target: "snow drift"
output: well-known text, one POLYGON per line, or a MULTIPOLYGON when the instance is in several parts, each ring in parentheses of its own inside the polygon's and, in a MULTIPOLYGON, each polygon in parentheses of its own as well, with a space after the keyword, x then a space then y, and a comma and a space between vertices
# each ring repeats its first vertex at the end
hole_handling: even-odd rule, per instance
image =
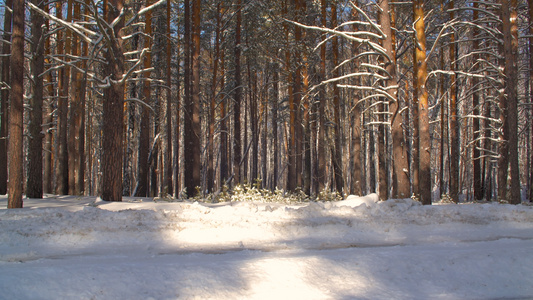
MULTIPOLYGON (((290 205, 273 203, 239 202, 212 204, 184 202, 155 202, 151 199, 128 198, 123 203, 109 203, 88 197, 51 197, 44 199, 25 199, 25 209, 0 211, 0 288, 6 298, 58 299, 62 298, 99 299, 285 299, 442 299, 533 298, 533 208, 525 205, 512 206, 497 203, 423 206, 409 198, 380 202, 375 194, 364 197, 351 196, 340 202, 315 202, 290 205)), ((5 207, 6 198, 0 198, 0 206, 5 207)))

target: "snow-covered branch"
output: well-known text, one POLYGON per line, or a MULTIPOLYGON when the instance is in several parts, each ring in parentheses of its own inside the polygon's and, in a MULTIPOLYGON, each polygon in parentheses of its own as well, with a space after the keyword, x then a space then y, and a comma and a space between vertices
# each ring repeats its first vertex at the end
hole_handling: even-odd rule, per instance
POLYGON ((159 1, 153 4, 142 9, 134 15, 131 19, 125 26, 128 26, 132 24, 138 17, 143 15, 149 12, 160 5, 161 5, 167 2, 167 0, 159 0, 159 1))
POLYGON ((91 37, 94 37, 98 35, 97 33, 90 30, 78 24, 65 21, 50 14, 42 10, 30 2, 26 4, 32 9, 44 17, 49 19, 59 24, 75 33, 80 37, 87 43, 91 43, 92 41, 91 37))
POLYGON ((124 74, 119 82, 121 84, 125 82, 129 76, 133 73, 136 68, 142 64, 144 56, 147 55, 145 54, 151 50, 148 48, 144 48, 141 53, 139 58, 135 64, 124 74))

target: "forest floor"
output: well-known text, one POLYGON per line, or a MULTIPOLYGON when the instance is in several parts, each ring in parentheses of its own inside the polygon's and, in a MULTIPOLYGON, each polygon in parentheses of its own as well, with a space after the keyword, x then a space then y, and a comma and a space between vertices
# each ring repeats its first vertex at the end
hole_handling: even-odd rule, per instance
POLYGON ((48 196, 43 199, 24 199, 24 209, 6 210, 6 196, 0 197, 0 298, 9 299, 533 299, 533 207, 528 205, 511 205, 494 203, 444 204, 422 206, 410 199, 378 201, 376 195, 361 197, 350 196, 345 201, 286 204, 255 201, 240 201, 216 204, 160 201, 149 198, 126 198, 120 203, 104 202, 94 197, 48 196))

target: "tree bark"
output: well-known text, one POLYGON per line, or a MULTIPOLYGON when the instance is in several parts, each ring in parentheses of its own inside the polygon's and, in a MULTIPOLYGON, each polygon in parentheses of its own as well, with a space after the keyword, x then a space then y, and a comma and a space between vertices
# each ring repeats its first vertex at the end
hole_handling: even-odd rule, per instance
MULTIPOLYGON (((8 190, 8 135, 9 113, 9 99, 10 91, 7 89, 1 89, 0 94, 1 99, 0 132, 0 194, 7 194, 8 190)), ((10 76, 10 61, 11 45, 7 43, 2 43, 2 55, 1 59, 2 65, 2 76, 1 80, 10 86, 11 85, 10 76)), ((10 35, 12 28, 12 15, 8 9, 5 9, 3 29, 4 33, 2 39, 7 42, 11 41, 11 37, 10 35)), ((12 0, 5 0, 5 7, 7 8, 12 8, 12 0)))
POLYGON ((233 150, 233 184, 236 185, 241 183, 241 166, 240 166, 242 158, 241 133, 241 97, 242 93, 241 82, 241 61, 241 27, 242 17, 241 13, 242 9, 242 1, 238 0, 237 4, 235 38, 234 51, 235 69, 234 106, 233 104, 234 116, 234 127, 233 150))
MULTIPOLYGON (((143 105, 141 108, 141 119, 139 137, 137 168, 137 182, 134 194, 137 197, 144 197, 148 196, 149 190, 149 165, 148 158, 150 154, 150 118, 151 118, 149 109, 143 105)), ((152 49, 152 12, 148 11, 145 16, 145 27, 144 48, 152 49)), ((142 85, 143 101, 150 106, 151 103, 151 85, 150 80, 151 72, 147 71, 143 73, 144 79, 142 85)), ((152 56, 150 50, 145 56, 143 64, 144 69, 149 69, 152 65, 152 56)), ((146 0, 146 7, 152 4, 151 0, 146 0)))
POLYGON ((501 8, 501 15, 503 26, 504 43, 503 47, 505 63, 504 73, 506 78, 504 94, 501 98, 500 107, 500 114, 503 119, 503 142, 500 148, 500 153, 498 186, 498 193, 501 200, 506 199, 512 204, 517 204, 521 203, 520 183, 518 156, 518 95, 517 91, 518 73, 517 61, 518 47, 518 38, 516 0, 511 0, 509 5, 509 0, 500 0, 501 8), (510 164, 510 177, 511 183, 509 191, 507 186, 508 168, 510 164))
MULTIPOLYGON (((530 97, 529 101, 530 105, 533 105, 533 0, 528 0, 529 27, 529 75, 530 97)), ((533 203, 533 159, 530 159, 529 190, 528 197, 529 195, 529 201, 533 203)), ((530 126, 530 137, 531 135, 530 148, 533 152, 533 126, 530 126)))
MULTIPOLYGON (((120 82, 124 72, 124 58, 122 46, 122 29, 124 25, 123 19, 115 25, 113 32, 107 32, 111 37, 105 52, 105 58, 107 63, 104 70, 106 76, 110 76, 111 82, 110 86, 104 89, 104 93, 102 135, 102 172, 101 195, 102 199, 106 201, 122 201, 122 179, 123 145, 124 83, 120 82)), ((106 21, 109 25, 118 16, 124 5, 124 0, 109 0, 109 7, 107 7, 106 21)))
MULTIPOLYGON (((67 138, 68 124, 68 83, 67 68, 62 68, 58 70, 58 89, 57 112, 57 124, 56 143, 57 147, 56 170, 56 194, 65 195, 69 193, 68 186, 68 142, 67 138)), ((66 44, 68 44, 65 33, 59 31, 57 34, 57 55, 61 57, 66 54, 66 44)), ((56 2, 56 17, 60 19, 62 18, 63 8, 62 2, 56 2)))
MULTIPOLYGON (((83 194, 84 186, 84 164, 83 151, 84 147, 82 135, 84 135, 83 123, 85 95, 85 84, 86 80, 78 70, 72 69, 70 73, 71 103, 70 102, 68 137, 69 177, 69 194, 74 195, 79 195, 83 194)), ((81 41, 79 41, 78 36, 74 34, 72 37, 72 56, 80 56, 82 51, 81 46, 81 41)), ((79 22, 81 17, 80 4, 77 2, 73 4, 73 17, 75 22, 79 22)), ((85 67, 78 63, 79 68, 85 67)))
POLYGON ((273 96, 272 117, 272 121, 273 127, 272 132, 273 138, 272 142, 273 150, 273 168, 272 172, 273 176, 271 190, 277 189, 278 185, 278 168, 279 152, 278 129, 278 118, 279 96, 279 68, 277 63, 273 63, 272 68, 274 73, 273 76, 274 87, 273 88, 273 96))
POLYGON ((166 7, 166 86, 167 84, 166 93, 166 146, 167 144, 164 160, 164 176, 163 189, 166 194, 170 195, 173 193, 172 170, 172 150, 173 146, 172 129, 172 90, 171 57, 172 53, 171 34, 171 0, 167 0, 166 7))
MULTIPOLYGON (((385 140, 386 138, 386 127, 385 122, 388 121, 385 115, 388 111, 388 107, 384 103, 391 103, 390 109, 393 109, 392 105, 395 104, 395 111, 392 112, 396 114, 399 109, 397 95, 397 87, 395 56, 393 42, 393 35, 391 25, 390 10, 388 0, 381 0, 379 3, 380 10, 379 15, 379 22, 385 38, 381 42, 387 56, 380 59, 384 66, 386 73, 383 75, 388 77, 384 84, 391 99, 384 98, 380 99, 383 103, 379 105, 380 109, 379 142, 379 178, 380 182, 379 189, 379 196, 382 201, 388 199, 389 183, 389 175, 387 171, 387 149, 385 140)), ((393 184, 397 189, 396 176, 396 168, 393 168, 393 184)), ((399 156, 398 162, 406 157, 399 156)), ((402 135, 400 122, 400 139, 402 135)), ((397 157, 393 157, 396 164, 397 157)), ((397 137, 394 131, 393 138, 397 137)))
POLYGON ((192 99, 193 103, 192 118, 192 128, 194 132, 193 139, 194 144, 192 149, 193 153, 193 171, 191 175, 194 182, 195 186, 201 186, 201 176, 200 172, 201 168, 201 144, 200 137, 201 133, 200 112, 199 105, 200 107, 200 57, 201 45, 200 41, 201 25, 201 0, 195 0, 193 4, 193 46, 194 48, 192 64, 192 99))
MULTIPOLYGON (((53 110, 54 110, 52 102, 56 97, 54 86, 54 80, 51 72, 49 72, 45 75, 46 83, 46 97, 49 99, 46 104, 46 110, 44 120, 45 125, 42 130, 45 132, 44 142, 43 173, 43 193, 54 193, 53 186, 53 163, 52 154, 53 144, 53 136, 52 129, 55 125, 52 125, 53 117, 53 110)), ((49 57, 51 55, 50 36, 48 36, 45 41, 45 57, 49 57)), ((45 19, 47 32, 50 28, 49 19, 45 19)), ((50 59, 46 58, 45 60, 45 64, 50 64, 50 59)), ((45 11, 49 13, 49 6, 45 5, 45 11)))
MULTIPOLYGON (((472 145, 473 178, 474 190, 474 198, 477 200, 482 200, 484 195, 482 181, 482 166, 480 133, 480 119, 475 116, 480 116, 480 103, 479 88, 478 86, 479 82, 478 78, 474 77, 472 79, 472 90, 473 88, 472 99, 473 113, 474 117, 472 120, 472 135, 474 143, 472 145)), ((479 29, 474 26, 473 33, 473 51, 476 52, 479 50, 479 39, 478 41, 479 29)), ((478 7, 479 9, 479 3, 473 1, 473 23, 477 23, 479 14, 478 7)), ((479 59, 479 54, 475 53, 473 57, 475 68, 478 68, 477 64, 479 59)))
MULTIPOLYGON (((335 130, 334 137, 333 167, 335 176, 335 183, 336 191, 341 195, 344 191, 344 180, 342 166, 343 166, 342 153, 342 139, 340 113, 341 106, 340 103, 340 92, 336 83, 333 87, 334 117, 334 126, 335 130)), ((338 37, 334 36, 332 40, 333 62, 334 67, 339 65, 339 52, 338 37)), ((333 2, 331 11, 332 15, 331 24, 332 28, 336 28, 338 24, 337 17, 337 4, 333 2)), ((340 77, 339 68, 336 68, 333 75, 335 77, 340 77)))
MULTIPOLYGON (((185 134, 184 147, 185 159, 184 163, 185 179, 185 186, 188 197, 193 197, 197 195, 197 188, 201 187, 200 168, 201 170, 200 153, 200 127, 199 104, 200 80, 199 72, 200 70, 199 58, 200 50, 200 0, 194 0, 193 7, 192 25, 193 29, 192 58, 192 92, 190 96, 185 98, 185 134)), ((184 20, 187 23, 189 19, 184 20)), ((187 6, 189 1, 186 1, 187 6)))
MULTIPOLYGON (((319 94, 318 115, 317 152, 317 160, 316 164, 317 166, 315 176, 316 183, 315 184, 317 194, 323 191, 326 185, 326 163, 325 132, 325 117, 326 95, 326 88, 325 85, 320 88, 319 94)), ((324 81, 326 77, 326 46, 324 42, 320 48, 320 80, 324 81)), ((327 4, 326 0, 321 0, 321 22, 324 29, 327 25, 327 4)))
MULTIPOLYGON (((459 121, 457 99, 457 90, 455 70, 456 70, 456 50, 455 35, 453 30, 450 36, 449 56, 451 74, 450 78, 450 98, 449 100, 450 110, 450 170, 449 179, 451 200, 456 203, 459 201, 459 188, 460 190, 459 181, 460 146, 459 135, 459 121)), ((450 20, 455 19, 454 6, 454 2, 453 0, 449 2, 450 20)))
MULTIPOLYGON (((216 16, 215 39, 215 51, 213 61, 213 74, 211 86, 211 96, 209 118, 208 152, 207 185, 207 192, 213 192, 215 179, 214 155, 215 151, 214 152, 215 120, 217 96, 218 80, 218 70, 220 58, 220 43, 221 25, 222 11, 221 2, 217 2, 216 16)), ((220 117, 224 119, 224 116, 220 117)))
POLYGON ((391 123, 392 129, 393 156, 392 175, 392 198, 406 198, 410 196, 410 191, 408 167, 408 149, 403 127, 403 117, 401 113, 402 108, 399 101, 397 88, 391 88, 398 85, 396 58, 396 36, 394 31, 392 30, 395 26, 395 12, 393 8, 390 8, 388 1, 383 0, 389 8, 385 11, 390 11, 390 24, 383 29, 386 36, 385 43, 386 52, 391 61, 386 64, 386 69, 390 77, 386 84, 389 89, 389 95, 395 100, 391 100, 389 109, 392 113, 391 123))
MULTIPOLYGON (((29 130, 28 147, 28 166, 27 175, 26 196, 30 198, 42 198, 43 194, 43 172, 42 149, 43 136, 42 132, 43 98, 43 77, 41 75, 44 70, 44 38, 42 30, 42 25, 44 24, 44 20, 42 16, 33 10, 30 17, 32 22, 31 29, 32 39, 31 50, 32 54, 31 69, 33 80, 32 91, 34 96, 30 98, 30 114, 28 132, 29 130)), ((33 0, 32 3, 42 9, 44 6, 40 0, 33 0)))
POLYGON ((422 204, 427 205, 432 203, 431 196, 431 184, 430 159, 431 143, 429 129, 428 98, 428 94, 426 86, 427 74, 426 49, 426 41, 424 19, 424 9, 423 0, 415 0, 413 6, 414 10, 415 30, 416 37, 415 42, 415 62, 417 66, 418 106, 418 116, 419 136, 419 184, 420 200, 422 204))
MULTIPOLYGON (((219 106, 220 106, 220 143, 219 147, 220 157, 220 176, 221 186, 225 185, 228 178, 228 134, 227 115, 226 111, 227 105, 224 94, 223 96, 222 94, 219 106)), ((221 68, 222 73, 221 76, 221 89, 224 89, 225 83, 225 73, 224 68, 221 68)), ((222 48, 220 55, 221 61, 221 65, 224 66, 225 59, 224 58, 224 51, 222 48)), ((221 44, 223 40, 223 36, 221 42, 221 44)))
POLYGON ((11 80, 10 115, 8 150, 9 177, 8 186, 8 208, 23 208, 22 196, 23 192, 23 171, 24 167, 23 154, 23 92, 24 70, 24 34, 25 26, 24 21, 25 17, 24 0, 13 0, 13 11, 12 18, 13 22, 11 54, 11 80))

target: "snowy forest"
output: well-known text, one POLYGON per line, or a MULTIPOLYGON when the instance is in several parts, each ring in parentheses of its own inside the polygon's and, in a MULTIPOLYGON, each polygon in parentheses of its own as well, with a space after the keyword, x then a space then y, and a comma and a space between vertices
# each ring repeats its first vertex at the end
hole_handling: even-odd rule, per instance
POLYGON ((70 195, 99 195, 104 201, 121 201, 123 196, 184 198, 222 195, 245 185, 268 191, 305 195, 311 199, 377 193, 382 200, 413 197, 425 205, 444 198, 454 202, 482 200, 518 203, 526 199, 533 200, 533 94, 533 0, 444 0, 440 1, 338 0, 67 0, 4 0, 0 9, 1 43, 0 194, 9 194, 8 208, 22 207, 22 195, 39 199, 45 194, 70 195))

